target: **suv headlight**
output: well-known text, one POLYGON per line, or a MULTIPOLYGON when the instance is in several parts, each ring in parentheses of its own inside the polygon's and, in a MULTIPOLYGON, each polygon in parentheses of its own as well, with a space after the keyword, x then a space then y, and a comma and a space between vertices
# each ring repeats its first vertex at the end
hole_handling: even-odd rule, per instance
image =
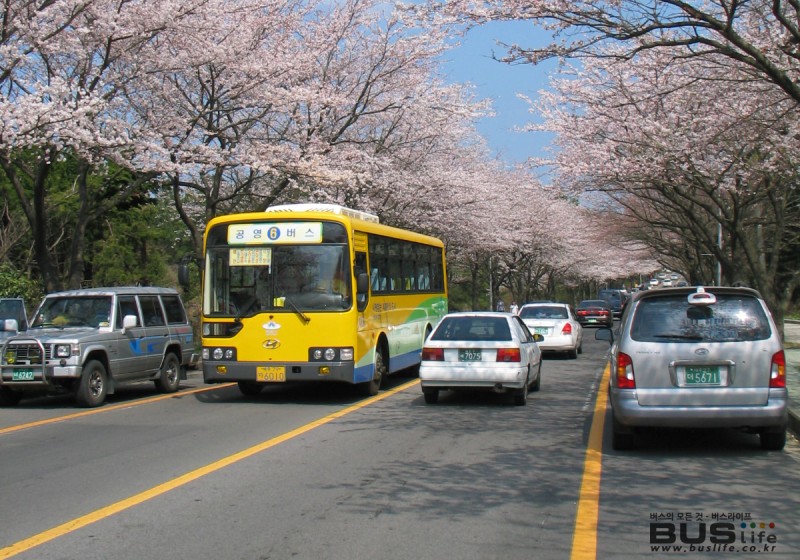
POLYGON ((55 345, 53 357, 58 358, 68 358, 73 355, 79 355, 79 350, 78 345, 64 344, 55 345))

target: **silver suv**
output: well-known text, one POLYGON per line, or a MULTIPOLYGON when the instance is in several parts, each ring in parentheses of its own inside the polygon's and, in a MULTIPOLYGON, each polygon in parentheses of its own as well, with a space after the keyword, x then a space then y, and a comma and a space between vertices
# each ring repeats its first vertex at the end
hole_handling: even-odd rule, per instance
POLYGON ((107 394, 113 394, 119 383, 152 380, 161 392, 177 392, 181 378, 186 380, 186 370, 192 356, 193 332, 180 297, 175 289, 147 287, 117 287, 68 291, 49 294, 43 300, 33 317, 28 329, 4 340, 0 357, 0 405, 15 406, 26 393, 71 393, 81 407, 95 407, 103 403, 107 394))
POLYGON ((616 340, 610 328, 596 332, 596 338, 611 341, 611 375, 609 393, 612 410, 613 448, 628 449, 634 446, 634 434, 638 427, 738 428, 760 434, 761 448, 780 451, 785 445, 787 422, 787 398, 785 356, 780 336, 769 310, 757 291, 745 288, 717 287, 686 287, 639 292, 627 306, 622 318, 616 340))

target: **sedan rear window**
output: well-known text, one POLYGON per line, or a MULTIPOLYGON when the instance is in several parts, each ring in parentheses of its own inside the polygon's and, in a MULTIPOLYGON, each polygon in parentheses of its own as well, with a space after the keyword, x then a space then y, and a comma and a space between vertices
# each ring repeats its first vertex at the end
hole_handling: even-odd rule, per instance
POLYGON ((537 306, 535 307, 523 307, 520 312, 520 317, 524 319, 564 319, 568 318, 567 309, 562 306, 537 306))
POLYGON ((432 335, 430 340, 452 340, 475 341, 508 341, 512 339, 507 319, 500 317, 470 317, 445 317, 432 335))
POLYGON ((722 342, 763 340, 771 337, 771 331, 767 317, 758 301, 754 298, 737 295, 717 295, 716 303, 708 306, 689 305, 685 295, 665 297, 642 299, 637 306, 631 328, 631 338, 638 341, 653 342, 722 342))

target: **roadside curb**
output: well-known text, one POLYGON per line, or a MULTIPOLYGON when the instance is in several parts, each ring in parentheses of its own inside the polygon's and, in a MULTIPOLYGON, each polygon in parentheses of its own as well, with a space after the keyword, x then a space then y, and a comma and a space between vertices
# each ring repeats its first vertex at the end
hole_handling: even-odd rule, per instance
MULTIPOLYGON (((784 344, 786 358, 787 376, 792 375, 795 371, 800 372, 800 359, 797 358, 798 352, 797 340, 787 341, 785 339, 784 344)), ((788 430, 795 438, 800 439, 800 405, 796 405, 791 393, 788 408, 788 430)), ((784 323, 796 325, 800 324, 800 320, 794 319, 785 319, 784 323)), ((795 399, 800 398, 800 394, 795 396, 795 399)), ((797 388, 793 386, 790 390, 797 388)))

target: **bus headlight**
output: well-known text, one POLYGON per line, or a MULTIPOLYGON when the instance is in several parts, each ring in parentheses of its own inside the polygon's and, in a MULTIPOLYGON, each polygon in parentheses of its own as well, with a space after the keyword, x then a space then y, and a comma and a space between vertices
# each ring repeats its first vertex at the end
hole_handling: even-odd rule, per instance
POLYGON ((236 352, 234 348, 217 347, 209 348, 204 347, 202 350, 202 359, 218 361, 222 360, 235 361, 236 359, 236 352))
POLYGON ((329 347, 325 348, 309 348, 309 360, 313 362, 329 362, 352 361, 354 357, 354 351, 353 347, 329 347))

